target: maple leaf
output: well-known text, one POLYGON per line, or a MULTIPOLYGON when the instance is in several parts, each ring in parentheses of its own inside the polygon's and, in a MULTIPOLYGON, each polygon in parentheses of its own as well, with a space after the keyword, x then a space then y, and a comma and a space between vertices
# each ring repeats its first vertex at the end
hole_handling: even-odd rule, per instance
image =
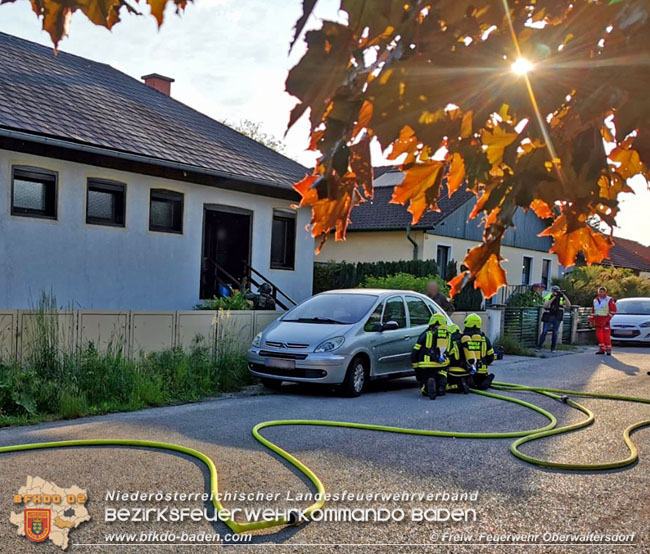
POLYGON ((413 215, 411 224, 415 225, 427 209, 439 211, 437 204, 441 183, 441 170, 444 165, 443 161, 430 161, 423 163, 419 163, 408 168, 404 169, 405 176, 401 184, 395 186, 390 203, 403 204, 409 202, 408 211, 413 215))
POLYGON ((485 129, 482 134, 482 142, 487 148, 487 158, 493 167, 497 167, 503 160, 504 153, 505 149, 515 141, 518 135, 516 132, 508 132, 498 125, 492 130, 485 129))
POLYGON ((448 196, 452 196, 461 186, 465 177, 466 172, 463 157, 458 153, 454 153, 451 158, 449 169, 447 175, 447 180, 448 196))
POLYGON ((579 217, 562 214, 555 220, 551 226, 542 232, 539 236, 553 236, 554 242, 550 252, 555 252, 561 265, 568 267, 574 265, 579 252, 583 253, 588 264, 599 263, 609 255, 609 250, 613 244, 611 239, 593 228, 585 221, 581 221, 579 217))

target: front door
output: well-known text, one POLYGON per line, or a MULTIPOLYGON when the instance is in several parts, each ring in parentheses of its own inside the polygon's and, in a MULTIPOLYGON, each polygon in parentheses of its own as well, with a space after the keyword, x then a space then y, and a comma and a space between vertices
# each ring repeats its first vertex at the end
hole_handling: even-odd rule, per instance
POLYGON ((231 285, 235 288, 239 288, 237 282, 244 283, 248 272, 246 267, 250 262, 252 212, 237 208, 204 206, 203 243, 201 281, 201 299, 209 299, 222 294, 223 290, 220 285, 231 285))

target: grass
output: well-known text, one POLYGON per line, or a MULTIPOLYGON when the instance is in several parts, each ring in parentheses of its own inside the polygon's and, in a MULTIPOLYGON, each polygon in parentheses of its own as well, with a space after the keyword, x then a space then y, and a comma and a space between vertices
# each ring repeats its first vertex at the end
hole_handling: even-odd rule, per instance
POLYGON ((522 356, 537 357, 535 351, 522 345, 515 339, 507 336, 503 336, 495 342, 496 344, 502 346, 505 354, 522 356))
POLYGON ((58 318, 51 316, 56 309, 56 304, 45 296, 39 303, 29 351, 20 364, 17 360, 0 361, 0 427, 29 424, 63 418, 67 419, 112 412, 137 410, 142 408, 190 402, 240 389, 255 382, 247 369, 246 356, 234 343, 222 340, 217 351, 198 338, 189 349, 175 348, 152 354, 141 353, 134 359, 127 358, 117 341, 100 350, 92 342, 74 350, 58 325, 58 318))

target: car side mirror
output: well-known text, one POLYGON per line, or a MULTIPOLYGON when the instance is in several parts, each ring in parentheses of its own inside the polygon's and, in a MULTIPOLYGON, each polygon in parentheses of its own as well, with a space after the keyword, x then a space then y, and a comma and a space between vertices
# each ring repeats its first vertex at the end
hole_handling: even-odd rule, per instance
POLYGON ((399 325, 397 321, 392 320, 386 322, 382 324, 382 326, 381 330, 384 331, 396 330, 399 329, 399 325))

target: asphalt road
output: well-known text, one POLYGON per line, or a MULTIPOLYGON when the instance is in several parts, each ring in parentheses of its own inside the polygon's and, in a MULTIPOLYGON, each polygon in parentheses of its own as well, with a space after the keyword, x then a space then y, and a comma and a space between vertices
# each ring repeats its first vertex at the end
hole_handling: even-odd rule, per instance
MULTIPOLYGON (((34 544, 17 534, 9 519, 13 496, 24 483, 27 475, 38 476, 64 487, 75 485, 87 489, 92 520, 71 531, 69 552, 212 552, 230 547, 233 552, 631 552, 650 552, 650 430, 644 428, 632 436, 640 450, 640 462, 625 470, 595 473, 581 473, 547 470, 528 465, 508 453, 509 440, 466 440, 408 436, 366 431, 310 427, 266 429, 265 435, 308 465, 322 480, 329 493, 477 493, 476 500, 434 500, 330 502, 326 507, 403 509, 407 515, 416 508, 474 509, 476 521, 351 523, 321 522, 255 534, 250 545, 219 546, 107 545, 106 533, 174 532, 227 534, 228 529, 221 523, 104 523, 105 507, 203 507, 203 502, 139 503, 106 501, 106 490, 201 493, 206 489, 206 475, 202 467, 186 456, 132 448, 84 448, 2 455, 0 461, 0 552, 61 552, 53 543, 34 544), (480 534, 538 534, 537 544, 554 535, 587 532, 634 534, 633 543, 624 546, 560 545, 577 539, 556 537, 552 545, 521 546, 485 545, 489 540, 480 534), (447 534, 466 535, 453 541, 447 534)), ((220 472, 220 488, 224 491, 250 493, 267 491, 279 494, 274 502, 226 502, 227 507, 306 507, 310 502, 295 500, 295 496, 313 491, 305 481, 255 441, 249 431, 258 422, 271 419, 314 418, 364 422, 416 428, 482 431, 502 431, 543 426, 546 419, 521 407, 478 396, 449 395, 433 402, 420 396, 412 379, 377 384, 361 398, 349 399, 324 391, 286 385, 280 394, 237 397, 175 407, 27 427, 0 430, 0 444, 95 438, 138 438, 177 443, 196 448, 213 458, 220 472)), ((494 365, 498 380, 537 385, 650 397, 650 348, 620 348, 611 359, 588 352, 545 359, 511 359, 494 365)), ((585 463, 615 459, 628 455, 620 434, 629 423, 650 418, 650 406, 584 399, 583 403, 596 411, 596 423, 588 429, 524 446, 525 452, 542 457, 585 463)), ((519 395, 551 410, 562 425, 585 417, 562 404, 533 394, 519 395)))

